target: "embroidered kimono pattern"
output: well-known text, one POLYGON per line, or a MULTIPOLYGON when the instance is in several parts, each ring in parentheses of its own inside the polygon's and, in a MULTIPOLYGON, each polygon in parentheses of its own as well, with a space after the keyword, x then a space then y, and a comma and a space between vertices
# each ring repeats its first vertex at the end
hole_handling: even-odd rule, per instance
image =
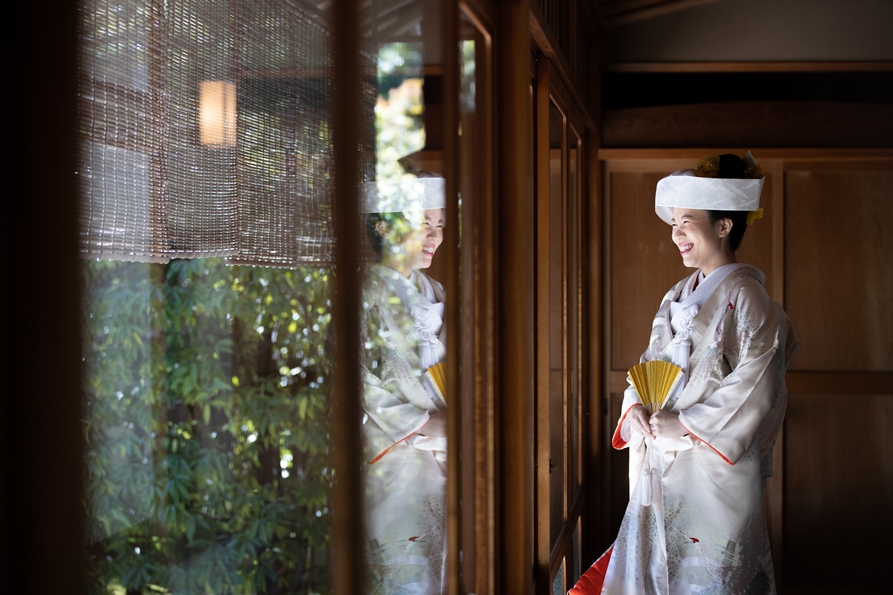
POLYGON ((767 531, 762 509, 765 478, 772 475, 771 450, 781 428, 787 401, 784 374, 799 340, 780 305, 770 300, 764 289, 765 276, 753 266, 733 264, 715 270, 706 280, 720 272, 720 280, 692 307, 687 303, 700 271, 678 284, 665 295, 654 319, 650 342, 640 361, 679 359, 679 344, 688 340, 692 348, 687 363, 688 380, 670 407, 690 434, 679 438, 649 438, 630 432, 626 414, 641 401, 632 385, 625 391, 621 417, 613 438, 613 447, 630 449, 630 500, 614 545, 591 569, 601 564, 604 580, 602 594, 768 594, 776 591, 767 531))
POLYGON ((424 376, 425 369, 445 358, 444 291, 440 284, 416 270, 409 279, 392 269, 374 264, 367 269, 363 297, 363 400, 364 416, 362 428, 366 465, 365 497, 367 550, 371 579, 371 592, 385 594, 438 594, 442 592, 445 553, 446 437, 425 434, 425 427, 432 415, 446 408, 424 376))

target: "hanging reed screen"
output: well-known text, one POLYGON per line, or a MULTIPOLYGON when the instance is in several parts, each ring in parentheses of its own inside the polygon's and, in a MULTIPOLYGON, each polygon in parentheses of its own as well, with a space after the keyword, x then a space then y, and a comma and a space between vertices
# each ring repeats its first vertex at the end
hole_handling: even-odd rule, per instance
MULTIPOLYGON (((234 1, 200 0, 87 0, 82 6, 80 73, 80 252, 87 258, 163 263, 175 258, 226 256, 229 263, 289 267, 305 263, 330 263, 332 259, 332 197, 331 120, 332 69, 330 32, 316 7, 286 0, 234 1)), ((367 104, 370 116, 374 100, 374 84, 369 84, 367 104)))

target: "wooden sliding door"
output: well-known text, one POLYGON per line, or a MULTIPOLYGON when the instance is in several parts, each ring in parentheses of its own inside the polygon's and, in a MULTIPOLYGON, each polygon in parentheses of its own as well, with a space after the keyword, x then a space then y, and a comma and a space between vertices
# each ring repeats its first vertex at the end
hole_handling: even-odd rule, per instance
POLYGON ((884 543, 893 530, 893 433, 893 234, 893 163, 889 160, 859 160, 833 159, 825 161, 799 160, 784 163, 785 220, 784 225, 785 307, 796 325, 802 342, 789 370, 790 397, 785 427, 782 550, 784 585, 808 590, 823 587, 847 588, 864 592, 879 589, 890 547, 868 545, 884 543))

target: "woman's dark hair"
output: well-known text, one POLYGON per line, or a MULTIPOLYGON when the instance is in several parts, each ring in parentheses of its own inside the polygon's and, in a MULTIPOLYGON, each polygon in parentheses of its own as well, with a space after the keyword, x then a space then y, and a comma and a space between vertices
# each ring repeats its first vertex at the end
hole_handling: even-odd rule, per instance
MULTIPOLYGON (((732 227, 729 234, 730 246, 734 253, 740 245, 747 227, 747 211, 729 211, 709 210, 711 224, 725 218, 732 220, 732 227)), ((744 178, 746 166, 741 158, 733 154, 721 154, 719 158, 719 168, 716 178, 744 178)))
POLYGON ((711 223, 711 225, 722 219, 727 218, 732 221, 732 227, 729 234, 730 247, 734 253, 740 245, 747 227, 747 220, 748 212, 744 211, 732 211, 710 210, 708 211, 711 223))
MULTIPOLYGON (((405 216, 400 212, 389 212, 385 213, 370 213, 366 219, 366 232, 377 261, 380 261, 383 255, 385 244, 385 240, 380 233, 377 226, 378 222, 385 222, 393 231, 395 223, 406 221, 405 216)), ((417 177, 438 177, 438 175, 430 172, 422 171, 416 162, 406 157, 398 159, 398 163, 403 167, 404 171, 417 177)))
POLYGON ((746 166, 741 158, 734 154, 723 154, 719 156, 719 169, 716 178, 744 178, 745 174, 746 166))
POLYGON ((376 260, 380 261, 383 255, 385 244, 385 239, 380 233, 377 226, 378 222, 383 222, 392 227, 399 221, 405 221, 404 213, 398 212, 392 213, 372 213, 367 216, 366 221, 366 232, 371 246, 376 256, 376 260))

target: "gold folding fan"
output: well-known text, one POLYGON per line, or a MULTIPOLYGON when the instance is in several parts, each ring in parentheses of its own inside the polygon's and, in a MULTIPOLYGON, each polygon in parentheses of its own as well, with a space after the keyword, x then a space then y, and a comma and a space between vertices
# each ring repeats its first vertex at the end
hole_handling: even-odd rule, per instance
POLYGON ((440 362, 428 368, 425 374, 438 393, 438 395, 445 405, 446 401, 446 367, 445 362, 440 362))
POLYGON ((661 408, 683 377, 683 371, 681 367, 666 361, 655 360, 638 364, 629 369, 629 378, 636 389, 644 406, 645 406, 651 415, 661 408))

